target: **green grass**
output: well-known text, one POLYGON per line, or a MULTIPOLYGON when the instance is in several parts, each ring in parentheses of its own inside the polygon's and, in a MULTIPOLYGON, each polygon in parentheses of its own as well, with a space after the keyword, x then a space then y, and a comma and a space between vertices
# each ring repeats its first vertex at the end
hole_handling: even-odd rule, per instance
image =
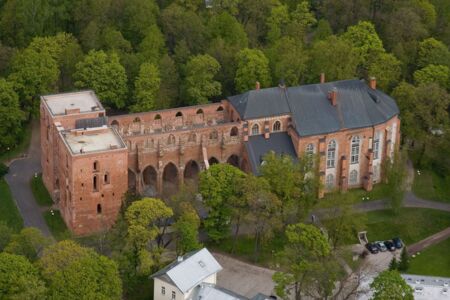
POLYGON ((378 184, 374 186, 372 191, 368 192, 361 188, 348 190, 346 193, 337 192, 326 194, 323 199, 318 199, 316 204, 313 208, 326 208, 334 206, 340 202, 344 202, 348 204, 354 204, 362 202, 375 200, 386 199, 388 196, 385 184, 378 184), (363 200, 362 201, 363 197, 369 197, 369 200, 363 200))
MULTIPOLYGON (((450 213, 431 209, 409 208, 402 208, 399 215, 395 216, 390 210, 385 210, 369 212, 364 214, 367 218, 364 230, 367 230, 367 236, 370 241, 391 239, 397 236, 399 237, 407 244, 415 243, 450 226, 450 213)), ((358 242, 356 236, 353 242, 354 243, 358 242)))
POLYGON ((0 153, 0 162, 5 162, 17 157, 18 157, 29 148, 31 138, 32 126, 32 122, 27 123, 29 124, 24 125, 24 128, 20 141, 17 146, 4 153, 0 153))
POLYGON ((71 234, 66 225, 60 213, 61 212, 57 210, 53 210, 53 216, 50 209, 44 213, 44 218, 54 238, 59 241, 71 238, 71 234))
POLYGON ((31 181, 30 182, 31 188, 35 199, 40 206, 50 206, 54 203, 53 202, 50 195, 42 181, 42 174, 40 174, 36 177, 32 177, 31 181))
POLYGON ((429 200, 446 202, 450 202, 450 176, 444 178, 440 176, 434 172, 429 170, 421 170, 421 175, 418 175, 417 172, 415 173, 413 187, 413 191, 418 197, 429 200))
POLYGON ((12 230, 18 231, 23 228, 23 221, 21 216, 15 203, 11 193, 8 185, 4 179, 0 179, 0 222, 5 222, 12 230))
POLYGON ((410 266, 407 272, 410 274, 415 274, 435 276, 450 277, 450 239, 441 242, 426 249, 414 258, 410 258, 410 266))

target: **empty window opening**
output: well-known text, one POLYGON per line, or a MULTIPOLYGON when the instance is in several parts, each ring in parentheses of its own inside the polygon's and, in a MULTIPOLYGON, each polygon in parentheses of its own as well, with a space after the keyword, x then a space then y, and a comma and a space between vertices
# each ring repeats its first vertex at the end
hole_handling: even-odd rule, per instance
POLYGON ((97 214, 101 214, 102 212, 102 208, 101 204, 97 204, 97 214))

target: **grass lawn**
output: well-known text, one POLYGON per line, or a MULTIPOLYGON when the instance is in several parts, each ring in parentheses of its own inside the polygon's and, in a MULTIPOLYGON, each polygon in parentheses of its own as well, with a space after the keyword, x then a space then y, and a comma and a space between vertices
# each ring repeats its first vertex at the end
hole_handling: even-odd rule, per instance
POLYGON ((448 240, 443 241, 424 250, 420 255, 410 259, 410 266, 407 272, 410 274, 415 274, 435 276, 450 277, 450 239, 446 239, 448 240))
POLYGON ((421 170, 421 175, 418 175, 416 171, 413 186, 413 192, 419 197, 430 200, 437 201, 450 202, 450 176, 446 181, 446 179, 429 170, 421 170))
POLYGON ((0 179, 0 222, 3 222, 11 228, 16 231, 18 231, 23 228, 23 221, 21 216, 11 194, 10 190, 8 185, 4 179, 0 179))
POLYGON ((53 210, 53 216, 50 209, 44 213, 44 218, 52 234, 57 241, 59 241, 71 238, 71 234, 66 225, 59 211, 57 210, 53 210))
POLYGON ((0 162, 4 162, 10 160, 19 156, 19 155, 27 150, 30 144, 32 128, 32 122, 30 122, 24 126, 24 132, 23 130, 22 136, 19 143, 16 147, 11 149, 7 152, 3 153, 0 153, 0 162))
POLYGON ((32 177, 31 181, 30 182, 31 188, 35 199, 40 206, 51 206, 53 203, 51 197, 43 183, 42 178, 42 174, 40 174, 36 177, 32 177))
MULTIPOLYGON (((370 241, 390 239, 397 236, 401 238, 406 244, 414 243, 419 241, 450 226, 450 213, 431 209, 411 208, 403 208, 398 216, 396 216, 389 210, 385 210, 369 212, 364 214, 367 218, 366 223, 367 236, 370 241)), ((356 236, 353 242, 354 243, 358 242, 356 236)))
POLYGON ((333 206, 340 202, 345 202, 349 204, 354 204, 365 201, 378 200, 382 199, 386 199, 388 195, 386 191, 385 184, 375 184, 372 191, 368 192, 361 188, 348 190, 346 193, 337 192, 326 194, 323 199, 318 199, 316 204, 313 208, 325 208, 333 206), (369 197, 369 200, 363 200, 363 197, 369 197))

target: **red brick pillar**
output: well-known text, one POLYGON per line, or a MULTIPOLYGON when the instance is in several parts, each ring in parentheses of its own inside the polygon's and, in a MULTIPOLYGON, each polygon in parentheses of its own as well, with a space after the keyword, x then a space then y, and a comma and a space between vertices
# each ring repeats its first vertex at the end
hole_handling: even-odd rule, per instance
POLYGON ((345 155, 341 157, 340 165, 341 163, 340 181, 340 185, 341 191, 345 192, 346 191, 348 190, 348 180, 347 176, 348 170, 348 162, 345 155))

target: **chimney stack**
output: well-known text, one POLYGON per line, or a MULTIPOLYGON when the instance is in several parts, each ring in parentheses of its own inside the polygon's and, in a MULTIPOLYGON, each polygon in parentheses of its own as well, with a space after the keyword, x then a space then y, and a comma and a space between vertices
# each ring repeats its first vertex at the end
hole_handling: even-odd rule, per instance
POLYGON ((369 85, 371 89, 375 90, 376 88, 376 78, 374 77, 370 77, 369 85))
POLYGON ((256 90, 260 90, 260 82, 258 81, 256 81, 255 88, 256 90))
POLYGON ((320 82, 321 84, 325 83, 325 73, 320 73, 320 82))
POLYGON ((334 106, 338 105, 337 104, 337 89, 335 86, 330 92, 329 90, 328 97, 329 101, 330 99, 330 103, 334 106))

